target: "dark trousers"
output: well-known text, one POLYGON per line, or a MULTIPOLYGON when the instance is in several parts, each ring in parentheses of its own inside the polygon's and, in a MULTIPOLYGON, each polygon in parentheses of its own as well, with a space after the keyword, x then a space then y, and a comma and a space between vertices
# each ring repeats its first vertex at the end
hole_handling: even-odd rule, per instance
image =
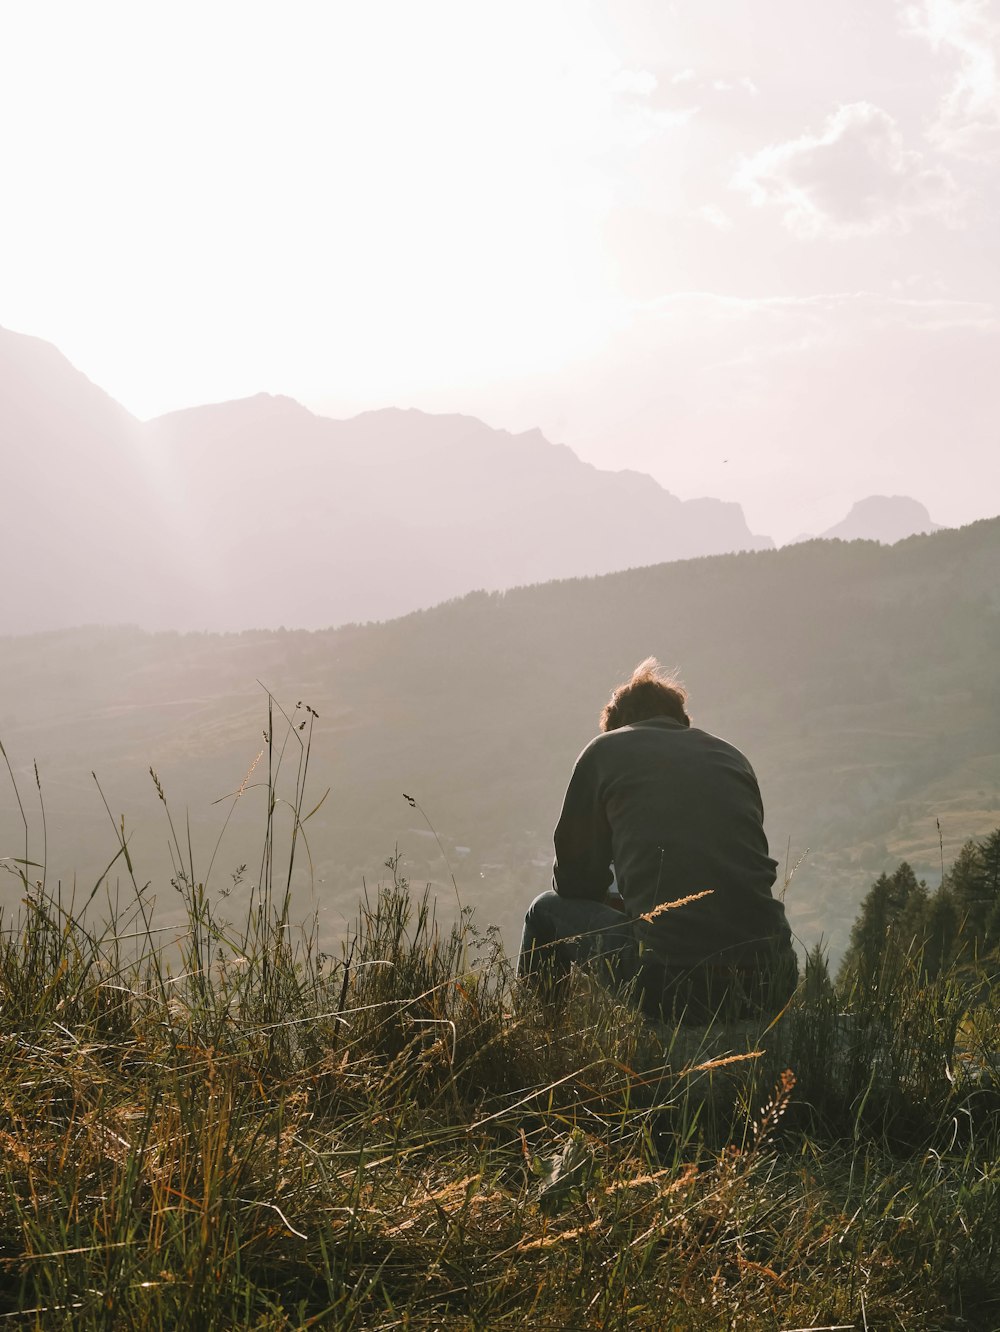
POLYGON ((605 902, 565 898, 550 890, 542 893, 533 900, 526 912, 518 960, 518 976, 525 977, 558 979, 567 975, 572 965, 590 966, 606 971, 621 984, 634 977, 638 956, 638 942, 630 921, 624 913, 605 902))
POLYGON ((791 996, 797 984, 797 963, 790 943, 775 946, 748 963, 702 962, 689 968, 667 966, 650 950, 641 950, 633 924, 625 914, 604 902, 564 898, 550 890, 536 897, 526 912, 518 961, 518 976, 549 990, 555 990, 573 965, 590 967, 605 983, 626 995, 649 1018, 695 1025, 736 1021, 777 1014, 791 996))

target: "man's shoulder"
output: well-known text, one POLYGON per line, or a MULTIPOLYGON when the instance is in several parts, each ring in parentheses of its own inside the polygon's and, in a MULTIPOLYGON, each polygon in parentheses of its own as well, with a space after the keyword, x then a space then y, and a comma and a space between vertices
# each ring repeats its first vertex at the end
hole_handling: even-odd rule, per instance
POLYGON ((692 726, 687 726, 668 718, 654 718, 597 734, 581 751, 577 762, 595 762, 616 752, 647 744, 653 736, 667 745, 677 744, 681 750, 727 755, 733 760, 750 767, 749 760, 737 746, 714 733, 692 726))
POLYGON ((708 751, 727 756, 733 761, 750 768, 750 764, 745 754, 733 743, 711 732, 694 728, 690 728, 694 736, 693 744, 708 751))
POLYGON ((607 732, 596 735, 588 742, 580 752, 576 761, 577 765, 590 761, 601 754, 606 747, 606 742, 614 732, 607 732))
POLYGON ((608 734, 625 737, 630 733, 634 736, 647 736, 654 735, 660 738, 665 748, 675 748, 678 754, 687 754, 692 761, 697 757, 713 758, 752 771, 750 763, 744 753, 733 743, 711 732, 695 726, 685 726, 670 719, 654 718, 608 734))

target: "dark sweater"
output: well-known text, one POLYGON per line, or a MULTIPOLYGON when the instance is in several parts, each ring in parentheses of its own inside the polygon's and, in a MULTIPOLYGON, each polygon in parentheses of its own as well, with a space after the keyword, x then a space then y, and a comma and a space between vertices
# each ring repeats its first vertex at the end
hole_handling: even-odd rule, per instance
POLYGON ((790 937, 783 906, 771 893, 778 867, 768 852, 759 787, 749 761, 734 746, 706 732, 662 716, 599 735, 581 753, 574 768, 555 835, 554 889, 564 897, 602 900, 612 881, 611 862, 629 916, 637 919, 660 904, 710 889, 712 895, 636 925, 641 941, 665 966, 684 968, 704 962, 753 964, 777 946, 788 949, 790 937))

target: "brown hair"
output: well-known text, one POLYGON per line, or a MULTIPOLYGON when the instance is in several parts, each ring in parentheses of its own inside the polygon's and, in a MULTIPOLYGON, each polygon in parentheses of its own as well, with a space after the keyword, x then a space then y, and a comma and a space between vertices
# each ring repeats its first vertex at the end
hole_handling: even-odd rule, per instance
POLYGON ((629 681, 615 688, 608 703, 603 709, 600 720, 601 730, 606 732, 659 716, 665 716, 689 726, 691 722, 686 710, 687 691, 676 676, 664 672, 655 657, 648 657, 636 667, 629 681))

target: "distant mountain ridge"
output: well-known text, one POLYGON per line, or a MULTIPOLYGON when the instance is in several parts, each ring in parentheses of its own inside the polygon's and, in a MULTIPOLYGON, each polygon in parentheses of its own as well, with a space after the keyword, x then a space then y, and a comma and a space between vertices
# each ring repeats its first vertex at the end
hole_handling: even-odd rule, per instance
POLYGON ((342 422, 318 416, 290 398, 266 395, 187 409, 141 424, 40 339, 0 330, 0 430, 4 444, 7 491, 25 498, 25 510, 7 529, 18 545, 31 550, 29 588, 7 585, 2 608, 4 629, 20 632, 86 623, 137 623, 146 628, 237 630, 261 626, 316 627, 389 618, 478 589, 492 590, 730 551, 771 548, 773 541, 750 533, 739 505, 711 499, 679 500, 646 474, 600 471, 534 430, 519 435, 492 429, 474 418, 386 408, 342 422))
POLYGON ((431 416, 412 410, 384 409, 341 422, 319 417, 285 401, 253 399, 160 419, 147 427, 149 443, 180 479, 195 510, 224 494, 235 513, 259 513, 262 496, 268 496, 268 542, 247 543, 245 522, 220 526, 204 508, 201 512, 215 567, 241 569, 240 579, 222 587, 204 626, 242 627, 254 623, 314 626, 393 617, 477 589, 494 590, 732 550, 770 547, 771 541, 751 535, 738 506, 710 500, 682 502, 642 474, 601 472, 535 431, 514 435, 465 416, 431 416), (274 560, 284 548, 296 576, 278 584, 274 560), (277 487, 285 490, 280 503, 271 499, 277 487), (286 467, 276 468, 276 446, 286 467))
POLYGON ((939 524, 933 522, 926 507, 911 497, 897 496, 873 496, 857 501, 843 520, 821 534, 824 538, 845 540, 864 539, 877 540, 884 544, 892 544, 913 535, 924 535, 941 529, 939 524))
MULTIPOLYGON (((490 591, 722 553, 773 548, 771 538, 751 533, 739 505, 708 498, 682 501, 645 473, 599 470, 535 429, 519 434, 491 428, 473 417, 387 408, 342 421, 319 416, 291 398, 263 393, 235 401, 189 407, 143 424, 72 366, 51 343, 0 329, 0 434, 7 548, 24 553, 0 600, 0 630, 28 632, 88 623, 135 623, 147 629, 239 630, 256 627, 318 628, 392 618, 479 589, 490 591)), ((922 504, 902 496, 871 496, 820 537, 894 542, 937 527, 922 504)))
POLYGON ((813 539, 873 540, 890 545, 914 535, 925 535, 942 529, 941 525, 933 522, 927 509, 922 503, 910 497, 874 495, 855 502, 845 519, 822 532, 817 539, 808 534, 800 534, 791 544, 813 539))
POLYGON ((115 623, 140 618, 135 613, 155 587, 174 578, 168 546, 157 540, 145 513, 149 490, 136 445, 142 430, 140 422, 72 366, 51 343, 0 329, 0 483, 3 498, 2 527, 7 562, 0 601, 0 624, 6 632, 62 627, 82 622, 115 623))

